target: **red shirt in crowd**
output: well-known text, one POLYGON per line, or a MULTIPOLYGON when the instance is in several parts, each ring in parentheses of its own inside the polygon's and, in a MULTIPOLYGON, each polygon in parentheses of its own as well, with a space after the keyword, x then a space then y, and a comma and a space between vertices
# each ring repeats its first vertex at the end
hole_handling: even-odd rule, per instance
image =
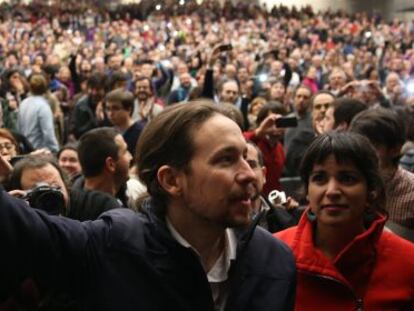
POLYGON ((263 139, 256 137, 254 131, 250 131, 248 132, 244 132, 243 134, 246 139, 254 142, 258 146, 261 151, 263 155, 264 160, 264 164, 267 170, 266 177, 266 182, 263 189, 263 194, 267 196, 272 190, 281 190, 281 185, 279 180, 282 175, 283 170, 285 162, 285 155, 283 147, 280 142, 273 146, 265 139, 263 139))

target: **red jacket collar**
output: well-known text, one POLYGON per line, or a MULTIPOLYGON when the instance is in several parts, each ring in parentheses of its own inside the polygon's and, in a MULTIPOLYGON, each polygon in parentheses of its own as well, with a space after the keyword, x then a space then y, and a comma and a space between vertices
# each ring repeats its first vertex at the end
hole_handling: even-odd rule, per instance
POLYGON ((307 214, 310 209, 307 209, 300 220, 294 237, 291 246, 296 258, 297 269, 307 273, 319 275, 330 278, 333 278, 353 288, 355 287, 352 276, 355 272, 362 281, 365 277, 368 281, 376 256, 376 248, 377 242, 381 235, 387 218, 379 213, 367 230, 357 236, 338 254, 334 260, 328 259, 319 249, 315 247, 313 240, 314 232, 314 224, 308 218, 307 214))

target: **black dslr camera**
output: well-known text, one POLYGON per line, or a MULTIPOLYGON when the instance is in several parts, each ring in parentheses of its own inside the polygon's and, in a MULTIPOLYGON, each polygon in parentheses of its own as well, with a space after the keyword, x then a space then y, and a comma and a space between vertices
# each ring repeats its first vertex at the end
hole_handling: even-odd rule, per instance
POLYGON ((62 193, 59 189, 59 187, 50 186, 48 183, 41 182, 36 184, 35 187, 27 191, 24 199, 29 203, 30 207, 42 210, 46 212, 51 215, 58 215, 64 211, 65 207, 65 203, 64 198, 62 193))

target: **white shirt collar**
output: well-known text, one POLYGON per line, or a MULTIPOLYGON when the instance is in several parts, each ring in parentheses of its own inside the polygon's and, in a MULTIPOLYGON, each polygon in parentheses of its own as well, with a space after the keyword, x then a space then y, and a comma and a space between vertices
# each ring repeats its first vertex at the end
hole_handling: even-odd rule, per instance
MULTIPOLYGON (((236 259, 237 243, 237 239, 233 229, 227 228, 225 231, 225 236, 226 238, 224 251, 217 260, 211 269, 207 272, 207 276, 209 283, 216 283, 225 281, 228 277, 228 273, 231 265, 231 261, 236 259)), ((183 237, 180 234, 173 226, 169 219, 166 217, 166 224, 172 235, 175 240, 184 247, 190 248, 200 257, 200 255, 194 247, 183 237)))

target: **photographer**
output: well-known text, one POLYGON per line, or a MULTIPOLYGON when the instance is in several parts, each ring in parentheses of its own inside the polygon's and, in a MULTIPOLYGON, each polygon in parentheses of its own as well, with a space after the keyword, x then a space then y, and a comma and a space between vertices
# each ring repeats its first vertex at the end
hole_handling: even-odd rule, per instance
POLYGON ((272 202, 264 195, 262 193, 263 187, 266 181, 266 168, 264 165, 263 155, 260 149, 253 142, 249 141, 247 143, 247 153, 246 160, 256 175, 256 181, 254 182, 255 194, 252 201, 252 212, 260 218, 258 225, 273 233, 277 232, 297 224, 300 217, 303 211, 303 208, 299 208, 298 203, 292 197, 287 197, 285 201, 276 202, 276 200, 272 202))
POLYGON ((11 194, 17 197, 26 198, 32 208, 41 208, 50 214, 65 214, 69 203, 69 194, 65 176, 62 170, 54 159, 48 156, 42 156, 30 155, 16 163, 11 175, 8 187, 11 194))
POLYGON ((68 178, 54 158, 48 156, 30 155, 17 162, 11 173, 9 182, 6 188, 10 190, 10 194, 16 197, 26 199, 32 208, 41 209, 52 215, 62 215, 73 219, 82 220, 94 220, 103 212, 120 206, 119 202, 112 196, 96 189, 87 190, 79 189, 69 189, 69 183, 68 178))

